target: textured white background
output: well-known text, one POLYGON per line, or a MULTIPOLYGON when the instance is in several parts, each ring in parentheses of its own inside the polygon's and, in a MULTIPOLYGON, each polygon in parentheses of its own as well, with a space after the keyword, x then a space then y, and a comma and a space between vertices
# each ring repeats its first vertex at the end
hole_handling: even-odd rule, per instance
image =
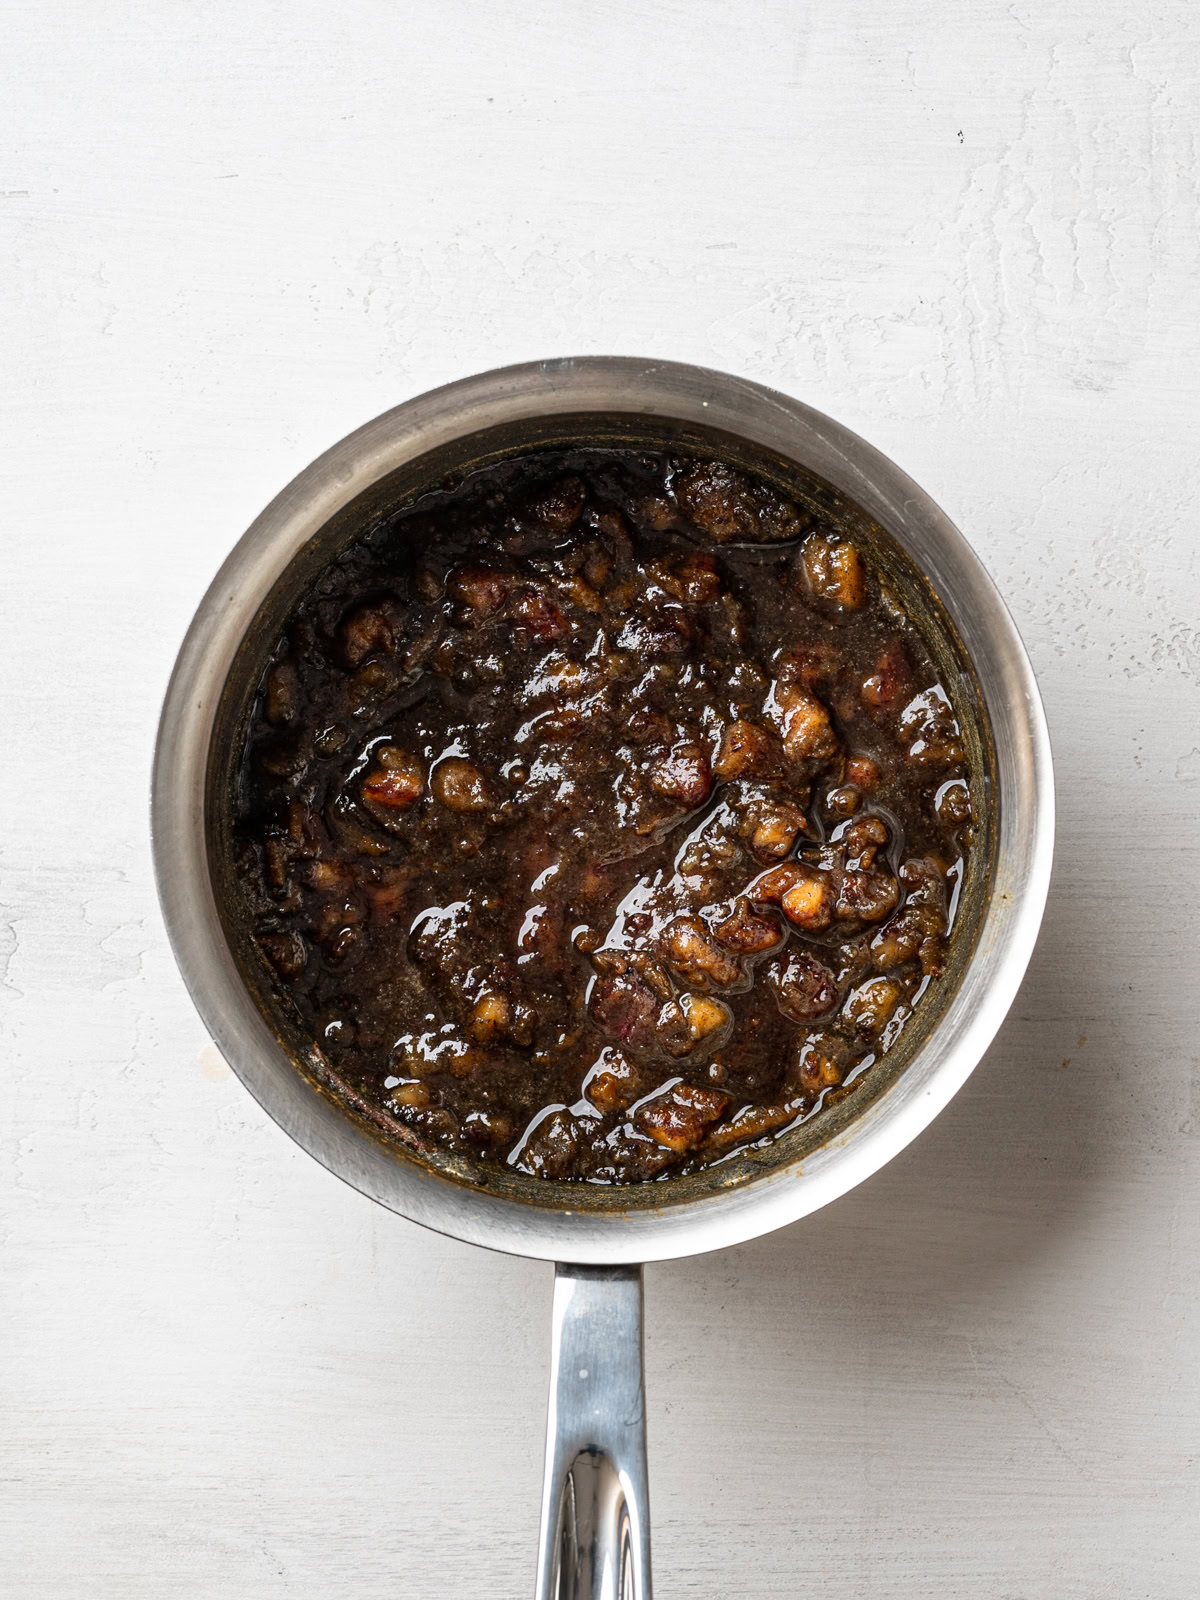
POLYGON ((423 4, 29 0, 1 8, 0 213, 3 443, 0 820, 4 1158, 0 1591, 13 1600, 523 1595, 530 1588, 540 1464, 550 1271, 426 1236, 336 1183, 269 1124, 206 1042, 165 947, 147 857, 146 792, 155 718, 175 648, 209 577, 246 523, 299 468, 354 425, 424 387, 505 361, 593 350, 690 358, 768 381, 836 415, 900 461, 963 526, 1005 591, 1040 674, 1056 746, 1062 831, 1045 933, 1012 1016, 967 1090, 903 1158, 827 1212, 752 1246, 648 1272, 648 1371, 657 1571, 661 1600, 734 1595, 879 1600, 1190 1599, 1200 1591, 1200 1084, 1196 1042, 1200 656, 1197 179, 1200 36, 1193 0, 857 0, 825 6, 780 0, 430 0, 423 4))

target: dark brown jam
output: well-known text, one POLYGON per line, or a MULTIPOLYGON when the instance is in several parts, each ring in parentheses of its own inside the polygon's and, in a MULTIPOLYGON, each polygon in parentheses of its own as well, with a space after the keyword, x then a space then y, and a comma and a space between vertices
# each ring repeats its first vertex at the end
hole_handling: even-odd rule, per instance
POLYGON ((252 713, 243 759, 235 844, 246 919, 279 993, 347 1090, 413 1143, 469 1154, 549 1178, 627 1185, 698 1168, 798 1125, 849 1094, 892 1046, 940 970, 972 826, 960 728, 922 639, 855 546, 765 483, 715 461, 597 450, 519 457, 430 496, 365 535, 326 570, 287 622, 252 713))

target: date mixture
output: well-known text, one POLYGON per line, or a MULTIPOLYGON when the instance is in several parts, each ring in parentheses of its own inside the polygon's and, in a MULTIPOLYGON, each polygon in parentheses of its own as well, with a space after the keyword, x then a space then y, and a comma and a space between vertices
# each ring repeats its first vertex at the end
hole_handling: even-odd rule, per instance
POLYGON ((246 918, 275 983, 348 1092, 425 1145, 476 1155, 543 1178, 626 1185, 694 1169, 781 1134, 846 1096, 891 1046, 943 965, 951 915, 971 836, 971 803, 959 725, 923 641, 854 544, 767 484, 721 462, 600 450, 531 454, 464 478, 374 529, 327 569, 289 619, 264 678, 245 741, 234 839, 246 918))

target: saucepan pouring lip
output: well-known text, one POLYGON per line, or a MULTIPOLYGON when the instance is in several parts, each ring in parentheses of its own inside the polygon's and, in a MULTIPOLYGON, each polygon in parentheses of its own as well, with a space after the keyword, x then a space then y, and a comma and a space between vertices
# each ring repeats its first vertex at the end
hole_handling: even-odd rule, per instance
POLYGON ((297 476, 251 525, 214 578, 185 636, 165 697, 154 757, 151 810, 154 863, 164 919, 182 975, 208 1031, 241 1080, 272 1118, 316 1159, 358 1190, 412 1220, 469 1243, 540 1258, 613 1265, 673 1257, 729 1246, 798 1219, 859 1184, 907 1145, 943 1108, 977 1065, 1012 1003, 1035 943, 1049 885, 1055 821, 1051 757, 1043 709, 1028 657, 1002 600, 968 543, 937 505, 884 455, 825 415, 756 383, 694 366, 624 357, 580 357, 528 363, 473 376, 414 398, 350 434, 297 476), (495 428, 544 427, 548 419, 626 416, 741 439, 816 474, 888 531, 933 586, 972 664, 991 727, 997 824, 989 894, 970 961, 941 1017, 902 1074, 834 1137, 796 1163, 765 1169, 760 1176, 675 1202, 668 1182, 621 1211, 532 1204, 444 1176, 373 1137, 296 1068, 243 981, 224 929, 207 846, 206 787, 218 708, 248 628, 295 558, 339 512, 408 463, 495 428))

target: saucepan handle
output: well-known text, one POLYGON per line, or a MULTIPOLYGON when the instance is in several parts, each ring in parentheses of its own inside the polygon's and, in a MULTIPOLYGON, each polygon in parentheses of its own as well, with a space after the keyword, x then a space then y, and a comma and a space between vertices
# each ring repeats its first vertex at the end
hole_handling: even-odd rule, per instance
POLYGON ((553 1339, 536 1600, 651 1600, 650 1551, 642 1343, 642 1267, 557 1266, 553 1307, 553 1339))

